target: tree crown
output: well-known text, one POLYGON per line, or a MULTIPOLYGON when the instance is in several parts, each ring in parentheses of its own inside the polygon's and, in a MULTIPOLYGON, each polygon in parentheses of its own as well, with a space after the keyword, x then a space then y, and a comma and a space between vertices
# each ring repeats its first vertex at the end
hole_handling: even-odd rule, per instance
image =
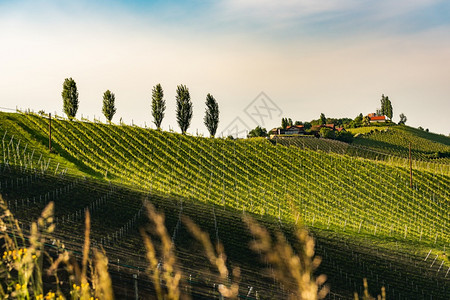
POLYGON ((75 116, 78 109, 78 103, 79 105, 78 98, 78 93, 76 83, 72 78, 67 78, 64 80, 62 93, 63 103, 63 107, 64 111, 69 119, 72 120, 75 116))

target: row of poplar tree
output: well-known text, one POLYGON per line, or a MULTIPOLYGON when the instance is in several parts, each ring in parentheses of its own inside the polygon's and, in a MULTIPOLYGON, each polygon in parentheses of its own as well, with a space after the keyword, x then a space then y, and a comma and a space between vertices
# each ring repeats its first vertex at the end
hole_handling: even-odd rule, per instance
MULTIPOLYGON (((193 114, 193 105, 190 96, 189 89, 184 85, 178 85, 176 92, 176 112, 177 122, 181 130, 182 134, 185 134, 190 125, 193 114)), ((63 108, 65 113, 70 120, 74 119, 78 108, 79 101, 78 98, 79 93, 77 89, 76 82, 71 78, 66 78, 63 84, 62 96, 63 100, 63 108)), ((156 126, 159 131, 165 114, 166 106, 163 89, 159 83, 152 88, 152 112, 153 122, 156 126)), ((219 121, 219 110, 217 101, 209 92, 206 98, 206 109, 204 119, 204 123, 213 138, 216 133, 219 121)), ((115 95, 108 89, 103 95, 103 106, 102 111, 109 123, 110 123, 116 111, 115 102, 115 95)))

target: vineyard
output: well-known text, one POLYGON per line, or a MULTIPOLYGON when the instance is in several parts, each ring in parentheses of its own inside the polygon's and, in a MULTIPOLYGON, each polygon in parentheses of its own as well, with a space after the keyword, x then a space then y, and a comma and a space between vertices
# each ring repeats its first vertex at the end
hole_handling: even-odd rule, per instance
MULTIPOLYGON (((408 168, 410 163, 409 158, 409 144, 401 150, 395 150, 400 146, 380 147, 376 141, 366 145, 362 145, 361 139, 367 139, 367 137, 361 136, 357 137, 352 144, 345 143, 340 141, 322 138, 317 138, 310 136, 303 136, 299 137, 293 137, 273 139, 273 142, 279 145, 299 147, 303 149, 308 149, 356 157, 385 162, 391 166, 396 166, 408 168)), ((433 172, 450 175, 450 164, 447 157, 439 158, 432 158, 437 155, 435 153, 428 156, 412 151, 412 164, 414 169, 419 169, 424 171, 433 172)), ((450 146, 440 145, 441 150, 447 152, 438 152, 442 156, 447 155, 443 153, 450 153, 450 146)), ((393 140, 402 135, 398 134, 393 140)), ((429 148, 427 154, 432 152, 429 148)))
POLYGON ((93 242, 106 248, 110 262, 117 262, 117 268, 128 266, 144 270, 144 250, 137 229, 146 223, 141 201, 147 199, 166 213, 166 221, 186 276, 185 284, 196 285, 203 294, 214 293, 208 282, 201 251, 192 251, 193 244, 186 230, 180 224, 180 215, 191 216, 213 239, 223 242, 231 263, 241 265, 243 283, 253 289, 242 293, 256 298, 255 290, 261 299, 273 299, 284 294, 283 289, 257 272, 256 267, 265 267, 246 247, 252 238, 241 221, 242 214, 251 214, 271 230, 281 229, 289 236, 295 223, 302 222, 308 226, 317 240, 317 252, 324 260, 319 271, 328 275, 332 290, 330 297, 350 299, 353 291, 359 291, 363 277, 367 277, 376 291, 384 284, 391 299, 411 299, 417 296, 428 299, 446 299, 450 292, 450 261, 443 254, 450 245, 449 225, 450 219, 449 171, 448 158, 438 158, 438 162, 427 156, 431 152, 449 153, 448 138, 433 136, 433 143, 412 129, 402 128, 368 134, 356 139, 355 145, 305 138, 281 140, 274 144, 265 139, 235 140, 203 138, 124 125, 112 125, 83 121, 69 121, 59 118, 52 120, 52 153, 48 152, 49 119, 32 113, 20 114, 0 113, 0 133, 2 137, 0 190, 9 206, 25 226, 50 200, 55 202, 56 211, 57 237, 76 248, 82 241, 84 210, 89 209, 93 216, 93 242), (414 161, 414 181, 411 189, 409 169, 402 166, 408 142, 413 143, 414 161))
POLYGON ((444 136, 426 132, 421 130, 405 126, 393 126, 382 129, 375 128, 355 139, 354 144, 370 148, 388 154, 394 154, 398 156, 402 156, 407 157, 409 150, 409 144, 411 144, 411 150, 413 158, 417 160, 437 161, 441 163, 450 164, 450 138, 444 136))

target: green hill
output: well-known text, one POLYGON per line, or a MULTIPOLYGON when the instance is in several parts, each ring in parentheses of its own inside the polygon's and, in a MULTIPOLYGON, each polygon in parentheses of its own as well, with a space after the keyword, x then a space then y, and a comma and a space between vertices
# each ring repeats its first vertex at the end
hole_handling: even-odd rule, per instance
MULTIPOLYGON (((72 241, 75 247, 81 244, 82 213, 85 207, 95 211, 93 227, 95 243, 105 245, 113 258, 137 267, 143 256, 142 242, 136 228, 146 220, 140 213, 142 199, 148 198, 166 213, 169 230, 177 237, 175 243, 186 274, 193 274, 202 282, 206 280, 199 270, 205 268, 200 251, 193 251, 187 232, 178 225, 181 213, 189 215, 215 238, 223 242, 231 263, 243 266, 242 282, 261 290, 262 299, 273 299, 284 293, 256 271, 260 265, 255 255, 246 250, 250 237, 241 220, 242 213, 250 213, 273 230, 282 228, 289 236, 293 224, 300 219, 312 230, 318 242, 317 252, 325 259, 319 272, 327 274, 335 297, 351 298, 353 290, 359 290, 363 277, 367 277, 375 290, 386 284, 388 296, 393 299, 410 299, 419 293, 437 299, 445 299, 450 289, 449 277, 444 274, 450 267, 449 260, 440 256, 449 245, 449 175, 447 169, 419 168, 414 170, 413 188, 409 188, 409 170, 397 164, 330 152, 318 151, 292 145, 274 145, 266 139, 232 140, 195 137, 123 125, 114 125, 58 119, 52 121, 52 137, 53 153, 48 153, 48 119, 32 114, 0 114, 2 190, 13 210, 27 223, 40 210, 52 193, 60 196, 56 202, 59 236, 64 240, 72 241), (425 258, 430 250, 436 261, 432 264, 425 258), (36 176, 28 190, 19 187, 30 182, 32 176, 36 176), (33 205, 38 198, 40 205, 33 205)), ((394 128, 391 133, 379 133, 384 137, 400 130, 423 142, 415 149, 424 153, 429 150, 444 152, 448 145, 434 137, 436 145, 424 143, 424 137, 407 128, 394 128)), ((372 149, 377 147, 376 133, 367 138, 372 149)), ((403 151, 402 146, 392 143, 391 151, 403 151)))
POLYGON ((380 161, 383 161, 392 165, 409 168, 409 143, 411 143, 411 152, 413 168, 433 172, 438 172, 442 174, 450 174, 450 138, 405 126, 389 125, 391 126, 373 126, 347 129, 356 135, 354 140, 351 144, 331 139, 317 138, 310 136, 289 137, 273 139, 274 143, 287 146, 296 146, 303 149, 320 150, 325 152, 334 153, 380 161))
POLYGON ((408 157, 409 153, 409 144, 411 144, 412 157, 416 159, 425 160, 437 160, 447 164, 450 163, 450 138, 445 136, 432 133, 406 126, 390 126, 385 128, 369 127, 370 131, 367 131, 356 139, 352 144, 368 147, 387 154, 393 154, 408 157))

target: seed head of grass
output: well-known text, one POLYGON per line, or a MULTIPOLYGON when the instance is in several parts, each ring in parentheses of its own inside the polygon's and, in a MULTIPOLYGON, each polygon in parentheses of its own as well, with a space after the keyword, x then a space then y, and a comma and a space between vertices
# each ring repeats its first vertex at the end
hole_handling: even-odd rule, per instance
POLYGON ((230 285, 227 284, 227 280, 229 272, 226 263, 227 258, 222 244, 217 242, 215 250, 207 233, 202 231, 190 218, 184 217, 183 221, 186 226, 188 230, 193 236, 203 247, 205 251, 205 254, 209 261, 211 265, 215 267, 218 271, 222 282, 219 286, 219 293, 226 298, 234 299, 238 297, 239 289, 240 269, 237 267, 233 269, 233 283, 230 285))
POLYGON ((148 273, 154 284, 158 299, 163 299, 176 300, 180 298, 181 294, 180 287, 180 283, 182 276, 181 272, 175 263, 177 263, 174 246, 166 228, 164 223, 165 219, 163 214, 157 212, 152 204, 146 201, 144 204, 147 210, 148 217, 151 223, 151 232, 158 237, 161 243, 160 252, 160 259, 157 258, 157 254, 150 235, 145 232, 145 230, 141 229, 141 234, 143 238, 146 249, 146 255, 149 265, 148 273), (163 279, 165 282, 166 289, 161 288, 158 280, 163 279), (162 262, 161 270, 158 270, 158 260, 162 262))
POLYGON ((289 299, 313 300, 325 298, 329 290, 328 286, 324 285, 326 279, 326 275, 321 275, 315 278, 313 273, 320 264, 320 258, 314 256, 314 240, 305 228, 299 226, 295 232, 300 248, 297 254, 287 241, 284 235, 280 232, 275 233, 275 241, 273 241, 271 236, 267 229, 262 226, 249 216, 244 215, 243 219, 255 239, 250 244, 250 248, 254 251, 261 254, 264 259, 271 265, 274 278, 290 291, 289 299))

